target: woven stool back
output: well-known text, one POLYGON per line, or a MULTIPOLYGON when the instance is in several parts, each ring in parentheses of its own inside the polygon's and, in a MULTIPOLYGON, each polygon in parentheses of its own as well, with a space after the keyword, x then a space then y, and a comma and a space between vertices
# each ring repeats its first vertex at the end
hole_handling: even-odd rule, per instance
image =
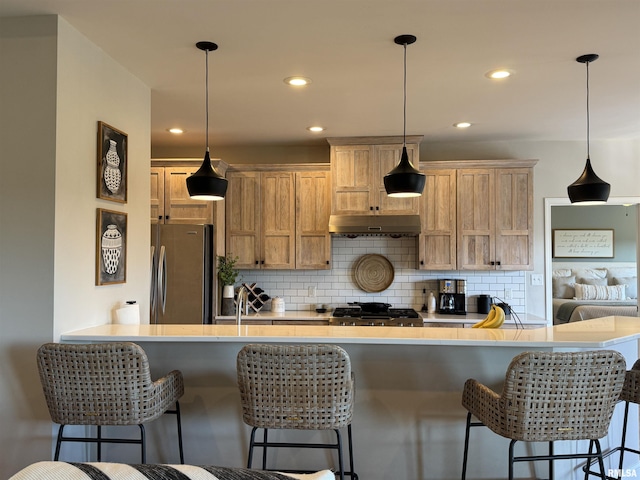
POLYGON ((630 370, 626 373, 624 385, 620 397, 621 400, 633 403, 640 404, 640 358, 634 364, 630 370))
POLYGON ((40 347, 37 354, 37 362, 41 381, 48 408, 53 422, 65 425, 136 425, 160 417, 166 408, 159 399, 153 396, 152 382, 147 357, 143 349, 134 343, 74 344, 49 343, 40 347))
POLYGON ((571 353, 547 352, 526 352, 515 357, 508 368, 501 398, 503 414, 493 420, 499 424, 489 427, 510 439, 530 441, 540 441, 598 439, 606 435, 613 412, 621 392, 625 376, 625 362, 623 357, 615 351, 598 351, 571 353))
POLYGON ((333 345, 254 345, 246 345, 239 353, 237 359, 237 373, 243 411, 243 420, 249 426, 263 428, 308 429, 316 430, 340 428, 350 424, 352 419, 354 398, 354 384, 349 356, 344 349, 333 345))

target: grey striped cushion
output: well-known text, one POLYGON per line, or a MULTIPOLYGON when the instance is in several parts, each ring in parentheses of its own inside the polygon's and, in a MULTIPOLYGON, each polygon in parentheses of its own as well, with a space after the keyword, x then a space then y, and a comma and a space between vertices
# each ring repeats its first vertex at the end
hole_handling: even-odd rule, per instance
POLYGON ((130 464, 105 463, 39 462, 28 466, 13 476, 8 480, 289 480, 293 479, 308 480, 335 480, 333 473, 327 470, 313 474, 286 474, 239 468, 208 466, 146 464, 142 465, 130 464))

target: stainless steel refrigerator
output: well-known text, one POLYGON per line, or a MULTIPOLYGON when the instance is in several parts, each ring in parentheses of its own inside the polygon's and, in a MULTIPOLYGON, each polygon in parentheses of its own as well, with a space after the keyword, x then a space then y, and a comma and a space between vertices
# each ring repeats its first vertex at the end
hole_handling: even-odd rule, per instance
POLYGON ((150 324, 204 324, 212 323, 213 315, 215 284, 214 225, 203 225, 160 224, 151 226, 151 281, 150 324))

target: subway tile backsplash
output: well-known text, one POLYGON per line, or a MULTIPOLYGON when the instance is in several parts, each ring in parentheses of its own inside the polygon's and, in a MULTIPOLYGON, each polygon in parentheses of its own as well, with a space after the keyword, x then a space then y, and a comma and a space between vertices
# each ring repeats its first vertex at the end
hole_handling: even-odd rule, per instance
MULTIPOLYGON (((271 297, 279 296, 285 300, 286 311, 299 310, 310 310, 325 303, 331 308, 351 302, 385 302, 397 307, 410 307, 420 311, 424 302, 423 289, 434 292, 437 298, 437 280, 446 278, 467 279, 467 312, 477 312, 477 294, 488 294, 506 302, 517 312, 526 312, 525 275, 524 271, 424 271, 415 269, 416 259, 416 239, 411 237, 394 238, 386 237, 360 237, 353 239, 336 236, 333 240, 332 255, 333 268, 329 270, 241 270, 242 283, 256 283, 271 297), (394 268, 394 281, 388 289, 379 293, 368 293, 359 289, 353 278, 353 266, 360 256, 372 253, 383 255, 388 258, 394 268), (511 290, 511 299, 505 299, 505 289, 511 290), (315 289, 315 296, 310 295, 315 289)), ((271 307, 269 301, 265 308, 271 307)))

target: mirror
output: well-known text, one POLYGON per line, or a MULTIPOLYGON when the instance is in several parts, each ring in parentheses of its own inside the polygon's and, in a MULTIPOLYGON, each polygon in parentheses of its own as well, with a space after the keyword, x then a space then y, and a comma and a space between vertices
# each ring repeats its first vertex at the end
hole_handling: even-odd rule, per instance
MULTIPOLYGON (((566 214, 566 208, 575 208, 577 213, 584 218, 589 219, 589 209, 598 209, 598 216, 603 215, 601 210, 611 206, 611 213, 617 212, 616 217, 620 217, 621 208, 625 219, 616 218, 616 222, 624 222, 624 235, 633 237, 629 241, 635 244, 631 247, 625 245, 617 255, 614 251, 614 259, 600 259, 607 262, 615 261, 636 262, 636 271, 638 271, 640 244, 639 240, 640 234, 640 197, 611 197, 606 205, 590 206, 572 206, 568 198, 545 198, 544 218, 545 252, 545 304, 546 318, 552 322, 553 313, 552 275, 553 265, 553 244, 552 239, 554 224, 554 208, 556 208, 556 217, 566 214), (626 224, 627 218, 630 224, 626 224)), ((586 220, 584 228, 596 228, 586 220)), ((575 223, 568 228, 581 228, 575 223)), ((588 263, 596 263, 599 259, 595 258, 588 263)), ((612 226, 607 224, 606 228, 612 226)))

